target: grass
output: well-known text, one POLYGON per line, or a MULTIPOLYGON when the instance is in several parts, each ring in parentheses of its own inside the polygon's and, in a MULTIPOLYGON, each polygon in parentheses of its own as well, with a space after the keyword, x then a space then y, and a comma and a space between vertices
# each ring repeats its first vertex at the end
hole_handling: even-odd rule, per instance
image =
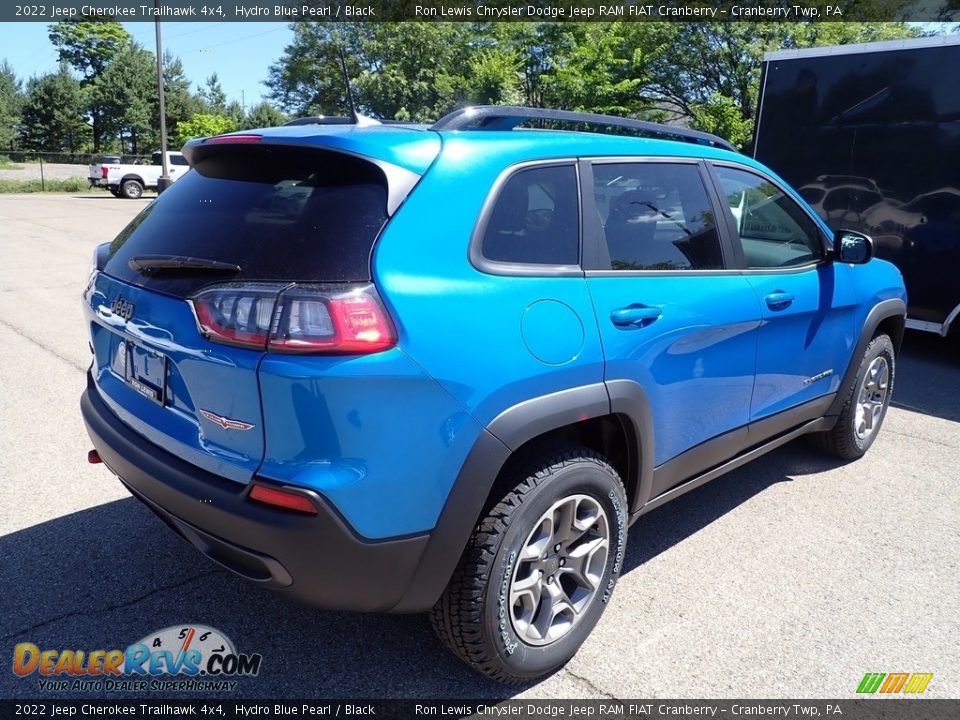
POLYGON ((4 155, 0 155, 0 169, 7 170, 18 170, 23 169, 22 165, 15 164, 10 161, 8 157, 4 155))
POLYGON ((0 193, 22 193, 55 192, 88 192, 88 181, 84 178, 71 178, 69 179, 54 179, 46 180, 42 189, 40 179, 22 180, 0 180, 0 193))

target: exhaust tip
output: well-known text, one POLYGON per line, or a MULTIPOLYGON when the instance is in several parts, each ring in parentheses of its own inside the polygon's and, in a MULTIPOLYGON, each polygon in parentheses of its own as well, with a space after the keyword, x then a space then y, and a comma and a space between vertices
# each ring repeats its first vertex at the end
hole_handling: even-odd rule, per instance
POLYGON ((99 464, 103 462, 97 450, 95 449, 90 449, 87 456, 88 463, 93 464, 99 464))

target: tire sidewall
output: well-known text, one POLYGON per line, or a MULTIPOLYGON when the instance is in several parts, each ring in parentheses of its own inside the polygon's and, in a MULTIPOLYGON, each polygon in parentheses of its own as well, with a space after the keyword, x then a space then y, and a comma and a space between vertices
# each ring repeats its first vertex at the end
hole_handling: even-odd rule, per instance
POLYGON ((513 514, 492 563, 484 603, 484 624, 490 631, 489 639, 502 663, 516 676, 537 677, 557 668, 571 658, 595 626, 612 594, 622 569, 627 537, 626 500, 621 482, 600 466, 586 460, 562 469, 528 495, 519 509, 513 514), (543 646, 529 645, 517 635, 512 625, 509 588, 520 552, 536 520, 557 500, 575 494, 589 495, 599 502, 606 513, 610 530, 609 553, 600 586, 585 614, 567 634, 553 643, 543 646))
POLYGON ((894 388, 896 374, 895 361, 895 355, 892 344, 888 337, 884 335, 875 339, 868 348, 861 365, 854 388, 847 425, 847 430, 853 443, 860 455, 866 454, 878 436, 888 410, 894 388), (884 356, 889 368, 888 388, 883 407, 875 429, 867 438, 860 438, 856 431, 856 410, 869 367, 876 358, 884 356))
POLYGON ((128 199, 137 199, 143 196, 143 187, 137 180, 128 180, 123 182, 121 191, 123 196, 128 199), (136 186, 139 190, 133 194, 128 191, 128 186, 136 186))

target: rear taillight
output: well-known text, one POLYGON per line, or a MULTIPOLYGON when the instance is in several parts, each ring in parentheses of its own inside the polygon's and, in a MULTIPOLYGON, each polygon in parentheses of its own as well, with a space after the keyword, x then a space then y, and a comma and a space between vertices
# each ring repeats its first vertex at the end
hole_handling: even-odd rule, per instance
POLYGON ((104 165, 102 166, 101 167, 101 179, 107 179, 108 175, 108 166, 104 165))
POLYGON ((388 349, 396 344, 396 333, 387 313, 372 285, 239 285, 233 284, 206 289, 191 300, 200 328, 206 338, 214 342, 288 353, 351 354, 367 354, 388 349))

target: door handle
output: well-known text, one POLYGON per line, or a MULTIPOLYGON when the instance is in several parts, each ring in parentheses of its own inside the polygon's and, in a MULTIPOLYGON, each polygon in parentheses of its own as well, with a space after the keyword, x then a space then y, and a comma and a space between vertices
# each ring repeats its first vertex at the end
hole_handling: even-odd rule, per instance
POLYGON ((793 294, 781 291, 776 291, 765 296, 765 301, 768 307, 773 310, 781 310, 790 306, 795 299, 793 294))
POLYGON ((651 324, 661 316, 662 312, 660 308, 636 304, 611 311, 610 318, 612 323, 618 327, 627 328, 634 328, 645 327, 651 324))

